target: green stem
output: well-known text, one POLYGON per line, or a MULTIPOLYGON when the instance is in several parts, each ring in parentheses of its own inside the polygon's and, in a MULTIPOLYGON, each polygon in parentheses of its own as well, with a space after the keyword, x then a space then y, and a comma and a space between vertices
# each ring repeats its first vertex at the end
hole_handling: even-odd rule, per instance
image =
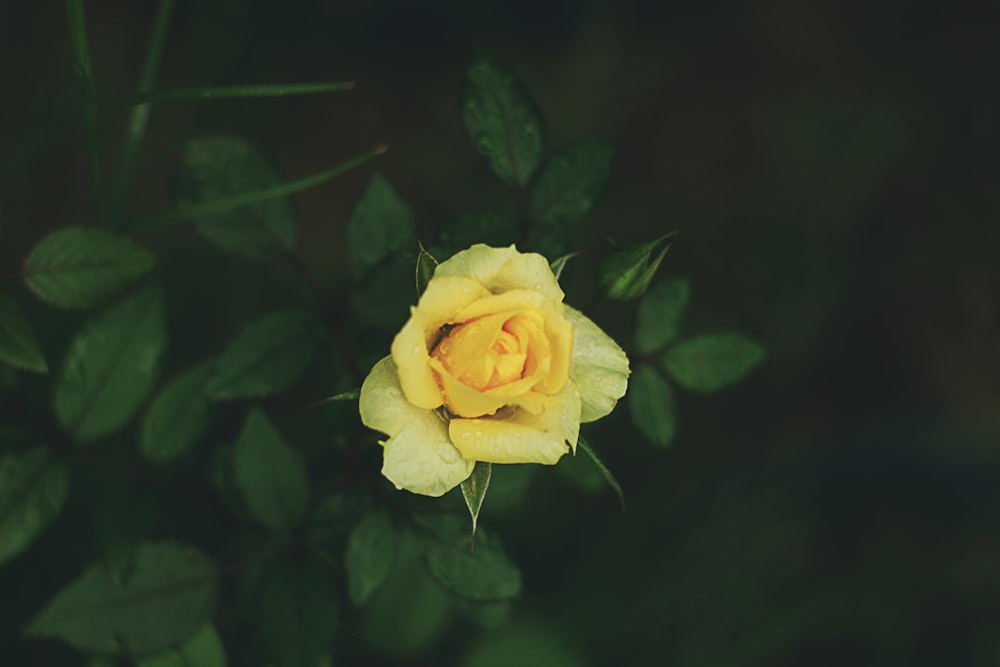
POLYGON ((264 189, 232 196, 220 198, 184 207, 176 208, 147 215, 134 219, 126 226, 132 230, 144 229, 174 222, 219 214, 240 207, 259 203, 287 196, 322 183, 356 167, 388 150, 383 144, 368 152, 329 169, 295 181, 264 189))
POLYGON ((128 101, 129 106, 163 102, 273 97, 348 91, 353 90, 355 84, 352 80, 347 82, 259 85, 251 85, 204 87, 142 92, 128 101))
MULTIPOLYGON (((124 154, 117 175, 110 205, 110 224, 116 227, 121 225, 127 191, 135 168, 135 164, 145 136, 149 120, 150 108, 149 104, 139 104, 134 106, 130 116, 124 154)), ((145 94, 152 87, 162 60, 167 30, 172 12, 173 0, 161 0, 155 16, 150 41, 139 80, 137 90, 140 95, 145 94)))
POLYGON ((71 43, 75 61, 73 68, 77 83, 88 146, 90 165, 91 195, 94 216, 100 216, 103 184, 94 86, 83 11, 82 0, 66 0, 66 7, 71 43))

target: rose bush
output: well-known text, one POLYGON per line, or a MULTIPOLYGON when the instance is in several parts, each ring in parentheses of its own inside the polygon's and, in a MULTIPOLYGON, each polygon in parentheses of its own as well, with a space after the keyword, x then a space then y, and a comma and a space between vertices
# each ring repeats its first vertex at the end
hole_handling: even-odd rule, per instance
POLYGON ((580 424, 606 416, 625 393, 629 374, 628 359, 619 346, 583 314, 563 304, 563 293, 544 256, 518 252, 514 246, 499 249, 478 244, 439 264, 408 320, 392 343, 391 354, 375 364, 362 386, 358 407, 364 424, 389 436, 384 442, 383 473, 397 488, 438 497, 468 478, 476 462, 555 464, 566 451, 575 451, 580 424))

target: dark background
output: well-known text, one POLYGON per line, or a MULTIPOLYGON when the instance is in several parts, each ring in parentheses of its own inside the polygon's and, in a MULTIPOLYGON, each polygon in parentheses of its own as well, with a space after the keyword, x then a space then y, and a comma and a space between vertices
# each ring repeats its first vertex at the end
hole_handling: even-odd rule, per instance
MULTIPOLYGON (((427 237, 448 217, 506 202, 510 195, 466 139, 458 109, 460 81, 476 47, 516 70, 544 113, 549 149, 592 137, 612 139, 619 146, 611 184, 593 217, 594 228, 630 243, 681 231, 660 272, 691 277, 694 297, 683 332, 742 331, 766 345, 768 361, 743 383, 716 396, 678 394, 678 436, 667 451, 646 442, 628 423, 626 409, 586 432, 624 485, 629 509, 621 516, 609 491, 588 495, 543 471, 484 515, 524 571, 525 591, 508 626, 490 631, 450 616, 422 634, 414 629, 432 613, 420 595, 399 611, 389 639, 374 639, 350 619, 341 634, 361 633, 357 659, 388 664, 767 666, 818 665, 1000 665, 1000 307, 1000 56, 997 3, 764 1, 758 2, 290 2, 177 0, 158 87, 355 80, 356 91, 322 96, 156 105, 130 203, 134 215, 166 208, 177 143, 198 133, 237 133, 263 147, 289 179, 305 176, 384 142, 390 150, 377 161, 297 196, 303 263, 331 293, 346 274, 345 220, 373 169, 379 169, 413 207, 427 237)), ((4 288, 38 318, 44 310, 9 282, 24 254, 47 230, 86 219, 87 164, 70 64, 72 60, 62 3, 0 3, 0 269, 4 288)), ((124 140, 124 101, 134 89, 152 15, 152 3, 90 1, 86 13, 108 165, 114 164, 124 140)), ((629 310, 594 315, 624 344, 631 338, 629 310)), ((593 297, 578 269, 567 301, 583 306, 593 297)), ((150 237, 170 243, 168 229, 150 237)))

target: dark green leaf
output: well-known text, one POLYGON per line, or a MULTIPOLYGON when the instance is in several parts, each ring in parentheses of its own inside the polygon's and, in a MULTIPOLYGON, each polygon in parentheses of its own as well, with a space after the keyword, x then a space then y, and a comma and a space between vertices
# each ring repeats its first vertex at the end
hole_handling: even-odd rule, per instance
POLYGON ((461 493, 472 518, 472 526, 471 537, 474 542, 477 526, 478 517, 491 479, 492 463, 479 461, 475 465, 470 477, 461 483, 461 493))
POLYGON ((304 407, 303 410, 313 409, 313 408, 333 402, 350 401, 358 400, 360 393, 360 388, 357 388, 328 397, 312 403, 304 407))
POLYGON ((527 250, 541 254, 552 261, 567 254, 572 245, 569 231, 566 225, 556 224, 535 224, 530 229, 525 244, 527 250))
POLYGON ((348 238, 352 275, 357 279, 363 278, 369 271, 392 253, 414 247, 415 241, 416 217, 412 210, 380 173, 375 173, 353 210, 348 223, 348 238))
POLYGON ((478 152, 487 157, 495 173, 505 184, 522 187, 529 181, 539 162, 543 151, 543 134, 540 114, 519 80, 507 69, 499 65, 483 54, 478 54, 468 68, 462 94, 462 114, 467 131, 478 152))
POLYGON ((263 524, 274 529, 285 529, 293 527, 301 521, 307 508, 309 495, 309 481, 305 461, 301 454, 287 445, 265 413, 258 408, 253 408, 248 415, 243 429, 236 443, 233 454, 235 479, 247 507, 253 516, 263 524))
POLYGON ((395 528, 387 512, 382 508, 371 510, 351 532, 348 539, 345 560, 348 588, 353 603, 359 606, 364 604, 370 596, 387 578, 392 568, 396 539, 395 528))
POLYGON ((615 300, 629 300, 641 296, 648 287, 676 234, 673 232, 648 243, 638 245, 627 250, 614 253, 603 262, 600 274, 600 282, 608 297, 615 300))
POLYGON ((483 243, 496 247, 509 245, 517 241, 518 233, 517 219, 513 214, 494 211, 484 211, 474 213, 464 214, 443 223, 439 234, 441 242, 457 250, 466 248, 477 243, 483 243))
POLYGON ((48 369, 44 354, 30 325, 18 306, 12 301, 0 295, 0 360, 17 368, 21 368, 35 372, 46 373, 48 369))
POLYGON ((157 653, 172 647, 192 636, 206 621, 215 604, 217 588, 217 574, 214 565, 193 548, 167 542, 159 543, 150 542, 140 546, 136 553, 135 568, 127 583, 115 577, 103 563, 94 563, 74 582, 60 592, 26 627, 25 632, 28 636, 58 638, 81 650, 135 656, 157 653))
POLYGON ((213 625, 207 623, 199 631, 178 647, 156 655, 138 661, 137 667, 226 667, 227 663, 224 647, 213 625))
POLYGON ((140 436, 141 451, 146 460, 154 464, 164 464, 179 458, 192 448, 211 423, 211 411, 204 393, 205 385, 213 369, 213 362, 203 362, 178 376, 162 389, 153 401, 143 421, 140 436))
POLYGON ((690 284, 687 278, 673 278, 654 284, 640 302, 637 311, 636 344, 640 353, 649 354, 661 349, 677 336, 680 322, 690 298, 690 284))
POLYGON ((565 150, 551 159, 532 188, 529 204, 529 210, 533 219, 540 224, 556 225, 576 222, 585 217, 606 188, 610 175, 615 149, 610 141, 589 141, 565 150))
POLYGON ((705 335, 679 342, 668 351, 663 361, 664 367, 670 377, 680 385, 690 390, 706 392, 715 391, 740 380, 764 359, 765 351, 757 342, 735 332, 705 335))
POLYGON ((623 491, 620 485, 614 476, 606 466, 601 461, 593 450, 583 438, 579 436, 577 445, 594 463, 601 474, 617 495, 623 512, 625 509, 625 499, 623 491))
MULTIPOLYGON (((185 142, 180 149, 180 166, 176 183, 176 202, 179 207, 186 207, 274 187, 281 183, 281 178, 271 163, 253 147, 240 139, 229 137, 203 137, 185 142)), ((216 213, 196 217, 192 221, 198 233, 222 249, 252 259, 270 259, 294 249, 297 239, 297 222, 290 200, 286 197, 279 197, 216 213)))
POLYGON ((367 505, 366 498, 359 492, 335 492, 318 503, 310 515, 306 532, 307 542, 310 548, 333 568, 340 568, 344 562, 344 549, 349 534, 358 524, 364 515, 367 505))
POLYGON ((109 308, 88 323, 73 339, 55 388, 55 407, 59 423, 79 441, 89 441, 108 435, 123 426, 135 413, 155 382, 167 342, 161 292, 154 288, 145 288, 109 308))
POLYGON ((148 91, 140 93, 127 102, 131 105, 138 105, 150 103, 228 99, 265 98, 347 91, 353 90, 355 85, 353 81, 343 82, 286 84, 269 84, 203 87, 167 90, 148 91))
POLYGON ((319 353, 326 336, 326 330, 313 314, 297 311, 278 311, 266 315, 248 325, 228 345, 217 358, 213 373, 206 384, 205 391, 210 398, 218 400, 267 396, 287 390, 307 369, 319 353))
POLYGON ((285 559, 274 563, 262 572, 256 591, 254 614, 260 638, 267 649, 276 667, 320 667, 339 626, 338 592, 331 574, 321 563, 312 558, 307 558, 301 560, 285 559))
POLYGON ((427 541, 426 561, 431 574, 445 587, 464 598, 481 601, 509 599, 520 595, 522 585, 520 570, 514 565, 503 551, 499 542, 483 529, 478 530, 476 549, 472 553, 466 524, 459 517, 450 515, 426 515, 421 518, 433 534, 427 541))
POLYGON ((66 498, 68 487, 68 474, 66 466, 60 461, 53 459, 44 447, 36 447, 0 456, 0 566, 29 547, 35 539, 54 519, 62 508, 66 498))
POLYGON ((675 434, 675 416, 673 390, 668 381, 662 377, 656 369, 647 364, 641 364, 633 372, 629 382, 628 401, 629 409, 633 422, 653 443, 665 447, 671 443, 675 434))
POLYGON ((154 257, 149 251, 120 236, 97 228, 81 227, 67 227, 49 234, 37 245, 24 262, 22 271, 26 285, 43 300, 58 306, 73 308, 84 308, 96 305, 134 283, 154 266, 154 257))
POLYGON ((423 292, 433 276, 436 267, 438 263, 436 259, 428 252, 421 245, 416 264, 415 273, 416 286, 418 298, 423 292))

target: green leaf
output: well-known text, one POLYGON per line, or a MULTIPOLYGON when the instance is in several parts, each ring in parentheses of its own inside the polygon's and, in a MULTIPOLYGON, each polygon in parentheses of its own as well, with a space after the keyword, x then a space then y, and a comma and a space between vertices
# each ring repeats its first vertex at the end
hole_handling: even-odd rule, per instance
POLYGON ((577 222, 589 214, 594 204, 606 189, 610 175, 615 149, 610 141, 588 141, 567 149, 552 158, 541 173, 531 191, 529 210, 532 217, 537 223, 553 225, 577 222))
POLYGON ((62 369, 55 386, 55 410, 61 425, 80 442, 94 440, 110 434, 126 424, 135 413, 156 381, 167 342, 162 295, 157 288, 148 287, 109 307, 86 325, 72 340, 62 369))
POLYGON ((557 281, 559 280, 564 269, 569 260, 579 255, 581 252, 574 252, 562 256, 551 262, 550 266, 551 270, 557 281))
POLYGON ((491 211, 482 211, 458 216, 443 223, 439 235, 441 242, 456 249, 464 249, 477 243, 483 243, 496 247, 509 245, 517 241, 518 235, 518 226, 516 216, 510 213, 491 211))
POLYGON ((427 252, 421 244, 416 264, 415 275, 416 287, 418 298, 423 292, 433 276, 436 267, 438 263, 436 259, 428 252, 427 252))
POLYGON ((318 503, 310 514, 306 531, 306 540, 310 549, 332 567, 339 568, 344 565, 344 547, 350 533, 358 524, 363 517, 367 506, 366 498, 360 493, 356 492, 336 492, 328 496, 318 503))
POLYGON ((360 395, 360 388, 355 388, 320 400, 309 404, 303 408, 303 411, 315 408, 332 402, 349 401, 358 400, 360 395))
POLYGON ((342 82, 286 84, 265 84, 249 85, 202 87, 180 89, 148 91, 140 93, 128 101, 128 105, 140 105, 149 103, 214 100, 219 99, 268 98, 322 93, 352 91, 356 85, 352 80, 342 82))
MULTIPOLYGON (((87 139, 88 152, 90 164, 90 190, 96 204, 103 189, 101 142, 97 119, 95 87, 92 74, 91 64, 83 6, 83 0, 67 0, 66 6, 70 40, 74 57, 73 70, 80 100, 80 108, 87 139)), ((94 205, 95 211, 99 211, 99 205, 94 205)))
POLYGON ((693 391, 712 392, 737 382, 765 359, 765 349, 756 342, 740 334, 734 333, 721 333, 701 336, 679 342, 669 350, 663 360, 663 365, 669 376, 681 386, 693 391))
POLYGON ((673 393, 673 389, 668 381, 662 377, 656 369, 647 364, 640 364, 631 375, 628 396, 628 406, 633 422, 651 442, 663 447, 668 446, 674 438, 676 424, 673 393))
POLYGON ((637 311, 636 344, 640 353, 650 354, 662 348, 677 336, 680 323, 690 298, 690 284, 687 278, 672 278, 653 285, 639 303, 637 311))
POLYGON ((488 159, 495 174, 505 183, 512 186, 523 186, 529 181, 539 162, 543 151, 543 134, 540 114, 519 80, 507 69, 497 64, 481 52, 474 58, 467 71, 462 94, 462 114, 467 131, 477 151, 488 159))
POLYGON ((325 170, 297 180, 229 196, 223 196, 164 211, 156 212, 132 219, 128 225, 132 230, 147 228, 185 220, 218 217, 224 214, 228 215, 239 209, 258 206, 271 201, 289 196, 300 191, 316 186, 344 173, 386 152, 387 148, 382 144, 371 150, 325 170))
POLYGON ((61 639, 80 650, 134 656, 141 656, 166 650, 191 637, 207 620, 215 605, 217 594, 217 573, 214 565, 195 549, 170 542, 146 542, 137 549, 134 570, 127 583, 116 577, 103 562, 94 563, 75 581, 61 591, 25 628, 25 635, 61 639))
POLYGON ((617 496, 623 512, 625 509, 625 499, 623 491, 620 485, 614 476, 598 457, 585 439, 579 436, 577 445, 594 463, 603 477, 611 487, 617 496))
POLYGON ((315 559, 309 557, 299 560, 287 557, 272 564, 262 572, 255 594, 254 615, 260 638, 267 649, 276 667, 320 667, 339 626, 340 612, 336 585, 328 569, 315 559))
POLYGON ((266 315, 246 326, 227 346, 217 358, 213 373, 205 387, 206 395, 215 400, 262 397, 282 392, 290 387, 307 370, 318 355, 326 338, 326 330, 320 321, 310 313, 298 311, 277 311, 266 315))
POLYGON ((0 295, 0 360, 15 367, 41 373, 47 373, 48 369, 44 354, 29 323, 16 303, 0 295))
POLYGON ((375 172, 355 206, 348 222, 348 239, 352 274, 355 279, 361 279, 385 258, 398 251, 412 248, 415 242, 416 217, 412 210, 380 173, 375 172))
POLYGON ((199 631, 178 647, 157 655, 149 657, 139 661, 137 667, 226 667, 227 663, 224 647, 213 625, 207 622, 199 631))
POLYGON ((387 578, 392 568, 396 539, 395 528, 387 512, 380 508, 369 511, 351 532, 348 539, 345 560, 348 588, 353 603, 358 606, 363 605, 371 595, 387 578))
POLYGON ((163 388, 153 401, 142 423, 140 435, 140 451, 146 460, 157 465, 168 463, 181 457, 193 447, 211 423, 211 411, 203 389, 213 369, 213 362, 203 362, 179 375, 163 388))
POLYGON ((614 253, 603 262, 600 274, 600 283, 609 298, 615 300, 629 300, 639 297, 645 292, 677 233, 672 232, 648 243, 638 245, 626 250, 614 253))
MULTIPOLYGON (((175 197, 178 207, 186 207, 274 187, 282 182, 276 169, 261 153, 241 139, 230 137, 204 137, 186 141, 180 148, 180 168, 177 176, 175 197)), ((252 259, 271 259, 292 250, 297 242, 297 221, 290 200, 286 197, 279 197, 220 212, 195 217, 192 221, 197 232, 221 249, 252 259)))
POLYGON ((427 540, 426 561, 430 572, 444 587, 467 599, 481 601, 510 599, 520 594, 522 585, 520 570, 514 565, 503 551, 500 543, 484 530, 479 529, 475 553, 471 553, 466 524, 459 517, 450 515, 423 515, 422 520, 433 531, 433 536, 427 540))
POLYGON ((0 565, 10 560, 29 547, 32 543, 56 517, 64 505, 68 489, 68 470, 62 462, 52 458, 45 447, 34 447, 26 450, 0 455, 0 565))
POLYGON ((478 517, 490 482, 492 470, 492 464, 488 462, 477 461, 469 478, 460 484, 463 498, 472 518, 472 528, 471 537, 474 545, 478 517))
POLYGON ((273 529, 285 529, 294 527, 303 519, 307 508, 309 495, 309 481, 305 461, 301 454, 288 446, 265 413, 258 408, 253 408, 248 415, 243 429, 237 440, 233 453, 235 479, 249 512, 263 524, 273 529))
POLYGON ((70 308, 85 308, 99 304, 131 284, 150 271, 154 264, 153 254, 125 238, 101 229, 85 227, 67 227, 51 233, 34 248, 25 261, 22 270, 26 285, 41 299, 58 306, 70 308))

